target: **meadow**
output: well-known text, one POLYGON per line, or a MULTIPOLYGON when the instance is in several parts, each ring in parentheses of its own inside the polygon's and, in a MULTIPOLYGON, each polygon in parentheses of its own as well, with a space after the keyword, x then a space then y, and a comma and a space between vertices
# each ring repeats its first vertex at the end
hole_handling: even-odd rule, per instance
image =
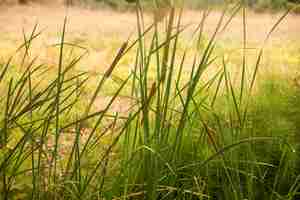
POLYGON ((88 199, 93 200, 120 199, 172 199, 277 200, 295 200, 300 199, 300 46, 300 16, 288 10, 282 10, 275 13, 255 13, 241 2, 216 7, 208 7, 198 10, 171 7, 158 21, 151 11, 138 6, 122 12, 104 8, 90 9, 78 7, 65 7, 34 5, 0 7, 0 192, 0 200, 39 199, 88 199))

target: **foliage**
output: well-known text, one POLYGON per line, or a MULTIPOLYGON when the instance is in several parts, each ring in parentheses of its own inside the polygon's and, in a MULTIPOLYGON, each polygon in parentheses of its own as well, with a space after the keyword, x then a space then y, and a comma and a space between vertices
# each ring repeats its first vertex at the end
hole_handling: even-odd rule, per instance
MULTIPOLYGON (((181 54, 178 45, 184 30, 181 23, 182 10, 172 8, 161 24, 157 21, 153 24, 148 26, 143 22, 143 11, 136 7, 137 23, 137 39, 124 42, 116 54, 109 68, 98 79, 98 83, 93 92, 86 93, 87 81, 90 77, 88 73, 76 70, 76 67, 87 53, 86 49, 77 45, 68 43, 65 39, 67 32, 67 17, 64 22, 60 41, 57 47, 59 52, 58 65, 54 67, 36 64, 36 59, 29 56, 32 42, 40 36, 37 25, 29 35, 23 34, 24 42, 17 50, 16 54, 1 64, 0 77, 1 135, 0 155, 1 199, 114 199, 252 199, 299 199, 299 152, 294 149, 299 143, 294 139, 299 127, 299 103, 298 89, 269 78, 259 86, 255 84, 265 44, 257 52, 256 63, 251 70, 247 62, 246 46, 242 50, 242 62, 239 73, 232 72, 230 58, 215 52, 218 42, 217 37, 221 30, 225 30, 239 10, 246 11, 239 3, 232 8, 225 7, 214 32, 209 37, 204 35, 204 25, 210 10, 204 10, 201 23, 194 28, 194 35, 181 54), (94 105, 105 84, 117 79, 118 86, 110 100, 100 111, 95 109, 94 105), (111 106, 125 89, 129 90, 132 101, 131 108, 125 113, 110 111, 111 106), (114 71, 120 62, 129 51, 133 51, 135 55, 131 62, 134 66, 127 77, 114 77, 114 71), (83 53, 78 56, 71 58, 66 57, 77 50, 83 53), (16 57, 20 59, 18 66, 13 62, 16 57), (49 70, 55 70, 55 76, 50 75, 49 70), (190 69, 187 76, 183 73, 188 67, 190 69), (212 73, 210 79, 204 78, 208 73, 212 73)), ((288 13, 284 13, 266 36, 266 41, 272 33, 288 13)))
MULTIPOLYGON (((172 2, 180 5, 184 2, 187 7, 195 9, 204 9, 207 5, 212 6, 218 6, 223 5, 228 3, 244 2, 252 8, 257 11, 276 10, 280 10, 293 7, 297 14, 299 9, 298 9, 300 2, 299 0, 209 0, 211 1, 205 0, 187 0, 183 1, 181 0, 172 1, 172 2)), ((67 5, 86 4, 94 6, 98 3, 108 6, 114 9, 121 10, 131 8, 136 5, 137 0, 67 0, 63 1, 55 1, 58 2, 63 3, 67 5)), ((139 2, 147 8, 153 8, 153 6, 160 6, 163 4, 170 4, 171 1, 168 0, 139 0, 139 2)), ((37 3, 50 3, 44 0, 10 0, 16 3, 23 4, 27 4, 31 1, 37 3)), ((4 0, 0 2, 1 3, 7 3, 4 0)))

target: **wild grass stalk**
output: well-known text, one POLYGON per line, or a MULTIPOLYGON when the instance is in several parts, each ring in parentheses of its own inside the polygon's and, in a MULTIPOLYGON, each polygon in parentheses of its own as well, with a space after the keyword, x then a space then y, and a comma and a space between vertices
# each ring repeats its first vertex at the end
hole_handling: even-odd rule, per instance
POLYGON ((38 64, 36 58, 31 59, 30 52, 32 43, 41 33, 36 25, 28 38, 23 34, 24 42, 16 52, 24 52, 20 66, 22 73, 16 77, 10 73, 12 67, 17 67, 13 57, 1 66, 0 81, 0 92, 5 95, 1 99, 0 155, 1 199, 162 199, 296 199, 299 194, 299 173, 293 163, 299 159, 295 154, 289 138, 265 133, 258 126, 267 122, 257 122, 253 116, 257 111, 253 102, 259 93, 254 93, 255 83, 263 54, 264 46, 272 33, 289 12, 284 14, 271 29, 260 49, 253 70, 249 69, 247 53, 247 15, 245 5, 239 2, 231 9, 225 6, 213 33, 207 38, 204 32, 207 18, 210 13, 209 7, 203 11, 199 22, 189 43, 181 53, 178 46, 186 27, 182 23, 184 9, 172 6, 164 20, 149 25, 145 24, 143 8, 138 0, 136 6, 137 28, 137 39, 124 41, 104 75, 98 77, 99 81, 91 95, 84 94, 89 72, 76 71, 75 67, 87 52, 68 61, 64 58, 69 47, 74 51, 78 46, 66 42, 67 26, 67 17, 64 21, 60 42, 57 46, 60 52, 55 76, 42 85, 39 79, 41 75, 48 73, 47 66, 38 64), (241 10, 243 19, 243 38, 240 75, 238 84, 234 83, 229 58, 215 53, 219 35, 224 32, 233 19, 241 10), (101 110, 96 110, 94 106, 109 80, 125 55, 131 52, 135 52, 134 66, 128 76, 123 79, 107 104, 101 110), (125 113, 112 113, 111 108, 125 87, 129 87, 133 102, 130 109, 125 113), (214 73, 209 80, 205 79, 205 73, 214 73), (291 180, 286 180, 283 176, 288 176, 291 180))

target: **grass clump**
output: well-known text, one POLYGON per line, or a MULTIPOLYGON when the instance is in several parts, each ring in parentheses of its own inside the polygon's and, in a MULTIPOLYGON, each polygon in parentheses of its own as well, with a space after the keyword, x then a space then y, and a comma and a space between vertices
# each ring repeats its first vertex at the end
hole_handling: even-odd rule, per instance
MULTIPOLYGON (((97 75, 97 85, 92 89, 86 88, 90 75, 86 72, 76 70, 76 66, 86 53, 81 54, 71 59, 66 59, 66 50, 70 48, 75 51, 79 47, 66 42, 67 19, 65 19, 60 42, 57 46, 59 53, 58 63, 55 67, 55 76, 50 76, 46 83, 41 84, 41 78, 50 71, 47 66, 37 64, 30 56, 31 43, 40 35, 36 26, 29 36, 24 33, 24 42, 17 51, 22 55, 20 66, 13 66, 13 57, 1 65, 0 81, 1 87, 1 132, 0 155, 1 199, 165 199, 295 199, 299 198, 298 140, 294 139, 298 130, 299 118, 297 109, 288 109, 299 105, 298 90, 287 84, 282 84, 276 80, 269 80, 260 85, 255 84, 264 48, 259 49, 254 66, 249 66, 247 60, 246 8, 239 2, 233 7, 225 7, 214 32, 209 36, 204 35, 204 26, 210 10, 204 10, 198 26, 195 27, 191 43, 185 46, 183 53, 178 51, 182 32, 186 29, 181 23, 183 11, 172 6, 162 24, 156 21, 149 26, 145 26, 142 6, 136 2, 137 30, 137 39, 125 41, 116 53, 111 64, 102 75, 97 75), (241 69, 238 74, 231 70, 229 57, 215 53, 219 34, 226 29, 235 15, 241 11, 243 15, 243 48, 241 69), (114 74, 123 58, 130 51, 134 51, 133 66, 128 76, 116 78, 114 74), (130 95, 130 109, 124 113, 112 111, 112 107, 125 89, 130 95), (117 86, 112 89, 110 100, 100 109, 96 109, 97 99, 110 81, 114 81, 117 86), (20 67, 20 75, 11 72, 20 67), (182 72, 187 68, 191 69, 188 74, 182 72)), ((277 22, 266 37, 266 41, 287 14, 287 12, 277 22)))

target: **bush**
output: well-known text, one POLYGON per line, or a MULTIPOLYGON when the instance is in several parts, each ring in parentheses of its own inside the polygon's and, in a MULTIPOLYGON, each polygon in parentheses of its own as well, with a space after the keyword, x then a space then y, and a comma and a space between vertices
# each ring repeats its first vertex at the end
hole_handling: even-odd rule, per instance
POLYGON ((296 14, 300 14, 300 2, 296 3, 289 2, 288 4, 287 2, 287 8, 292 9, 292 12, 296 14))
POLYGON ((282 9, 286 7, 287 0, 257 0, 255 4, 253 4, 254 9, 258 11, 269 10, 267 9, 275 10, 282 9))

